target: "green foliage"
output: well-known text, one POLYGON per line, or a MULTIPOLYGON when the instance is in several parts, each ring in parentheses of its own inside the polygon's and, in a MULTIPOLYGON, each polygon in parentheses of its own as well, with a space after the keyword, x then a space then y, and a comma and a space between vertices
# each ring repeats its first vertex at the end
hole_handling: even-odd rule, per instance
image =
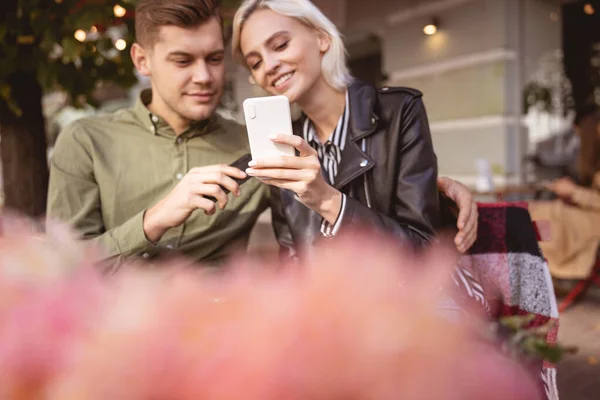
POLYGON ((530 82, 532 83, 527 84, 523 92, 523 112, 527 113, 528 109, 533 106, 540 105, 542 110, 548 112, 554 112, 554 107, 552 103, 552 90, 548 87, 543 86, 535 82, 530 82))
POLYGON ((134 1, 76 0, 18 0, 16 9, 11 10, 0 24, 0 58, 4 60, 0 65, 0 98, 19 116, 20 110, 13 97, 14 91, 10 84, 12 75, 17 72, 23 75, 36 76, 44 90, 63 89, 71 96, 74 104, 83 104, 100 81, 114 82, 125 87, 132 85, 135 81, 132 62, 127 53, 133 40, 133 20, 126 15, 123 19, 115 17, 113 8, 116 4, 133 11, 134 1), (113 41, 120 38, 126 40, 127 46, 123 51, 116 50, 113 41), (86 40, 78 41, 73 34, 78 30, 86 31, 86 40))
MULTIPOLYGON (((20 115, 20 108, 14 99, 14 91, 10 84, 11 78, 17 72, 37 77, 44 90, 52 90, 61 89, 67 91, 74 105, 81 105, 87 102, 93 104, 90 95, 99 82, 112 82, 124 87, 129 87, 136 82, 133 65, 129 55, 129 49, 134 39, 134 12, 136 0, 16 0, 17 7, 4 16, 0 23, 0 101, 4 102, 16 115, 20 115), (126 15, 120 18, 116 17, 113 9, 116 4, 128 10, 126 15), (114 47, 116 39, 124 39, 127 45, 121 52, 114 47), (77 40, 74 35, 79 29, 87 33, 84 41, 77 40)), ((239 4, 239 0, 227 0, 222 2, 226 16, 231 16, 234 8, 239 4)))
POLYGON ((553 327, 553 322, 540 326, 534 327, 530 326, 534 319, 534 315, 525 315, 523 316, 515 316, 502 318, 499 322, 499 327, 496 327, 503 333, 502 335, 507 339, 506 343, 511 354, 518 358, 523 357, 534 360, 544 360, 553 363, 557 363, 565 353, 573 353, 577 349, 570 347, 566 347, 559 344, 549 345, 546 341, 546 337, 553 327))

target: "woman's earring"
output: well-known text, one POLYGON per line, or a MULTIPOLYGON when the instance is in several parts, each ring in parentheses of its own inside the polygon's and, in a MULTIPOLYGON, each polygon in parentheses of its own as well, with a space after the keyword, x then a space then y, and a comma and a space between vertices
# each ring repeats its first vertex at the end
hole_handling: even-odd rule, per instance
POLYGON ((251 74, 248 78, 248 80, 251 85, 255 85, 256 83, 256 82, 252 76, 251 74))

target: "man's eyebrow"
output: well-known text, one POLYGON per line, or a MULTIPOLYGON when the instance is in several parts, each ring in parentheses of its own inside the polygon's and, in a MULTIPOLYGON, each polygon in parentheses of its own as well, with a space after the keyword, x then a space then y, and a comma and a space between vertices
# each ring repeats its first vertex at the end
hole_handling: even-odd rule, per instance
POLYGON ((192 55, 191 54, 184 51, 174 51, 167 54, 167 58, 181 56, 188 57, 192 57, 192 55))
POLYGON ((220 55, 225 53, 225 49, 218 49, 220 50, 216 50, 208 54, 208 56, 220 55))
MULTIPOLYGON (((281 36, 286 35, 287 35, 291 32, 288 31, 278 31, 269 37, 265 42, 265 44, 269 45, 275 40, 281 36)), ((247 60, 247 59, 252 56, 256 56, 260 57, 260 54, 256 51, 252 51, 247 54, 243 57, 247 60)))
MULTIPOLYGON (((193 54, 180 50, 176 50, 178 51, 173 51, 167 54, 167 58, 178 57, 188 57, 193 58, 194 56, 193 54)), ((224 47, 220 49, 216 50, 208 54, 208 56, 211 56, 223 54, 225 51, 224 47)))

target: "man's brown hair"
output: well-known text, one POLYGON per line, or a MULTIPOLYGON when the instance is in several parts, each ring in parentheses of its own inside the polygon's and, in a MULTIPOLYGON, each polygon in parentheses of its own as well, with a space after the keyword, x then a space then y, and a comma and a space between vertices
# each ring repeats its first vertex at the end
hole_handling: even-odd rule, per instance
POLYGON ((194 28, 206 22, 211 18, 216 16, 223 30, 223 20, 219 6, 220 0, 139 0, 136 7, 135 20, 136 40, 143 46, 153 46, 158 39, 158 34, 160 27, 169 25, 184 28, 194 28))

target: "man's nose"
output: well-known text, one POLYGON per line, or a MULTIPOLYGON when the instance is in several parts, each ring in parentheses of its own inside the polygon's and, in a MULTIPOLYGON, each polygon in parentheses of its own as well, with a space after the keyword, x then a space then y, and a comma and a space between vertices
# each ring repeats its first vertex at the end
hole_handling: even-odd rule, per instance
POLYGON ((195 68, 193 78, 194 83, 199 83, 204 84, 212 82, 212 75, 206 63, 202 62, 203 63, 198 63, 198 64, 195 68))

